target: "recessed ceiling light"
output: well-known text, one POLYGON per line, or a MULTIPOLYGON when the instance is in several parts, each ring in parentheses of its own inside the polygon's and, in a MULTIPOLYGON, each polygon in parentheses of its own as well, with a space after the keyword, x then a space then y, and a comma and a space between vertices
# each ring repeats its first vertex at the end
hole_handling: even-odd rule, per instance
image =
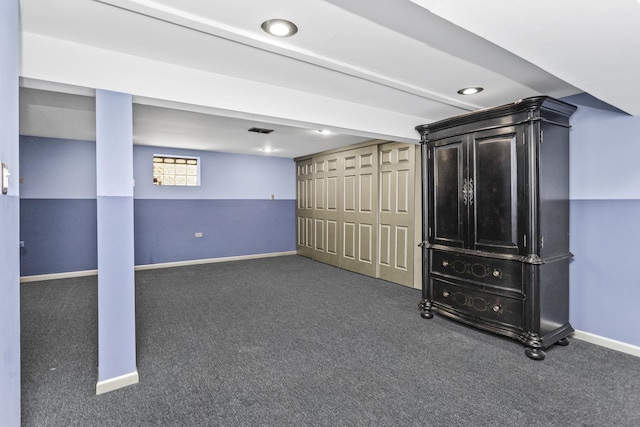
POLYGON ((457 91, 458 94, 465 95, 471 95, 476 94, 484 90, 483 89, 482 87, 475 86, 477 87, 469 87, 463 88, 457 91))
POLYGON ((275 151, 275 149, 270 147, 263 147, 265 148, 261 148, 260 150, 266 152, 271 152, 275 151))
POLYGON ((263 22, 261 26, 262 30, 271 35, 278 37, 288 37, 293 35, 297 33, 298 29, 296 25, 289 21, 282 19, 271 19, 263 22))
POLYGON ((331 131, 322 129, 316 131, 319 133, 322 134, 331 134, 331 131))

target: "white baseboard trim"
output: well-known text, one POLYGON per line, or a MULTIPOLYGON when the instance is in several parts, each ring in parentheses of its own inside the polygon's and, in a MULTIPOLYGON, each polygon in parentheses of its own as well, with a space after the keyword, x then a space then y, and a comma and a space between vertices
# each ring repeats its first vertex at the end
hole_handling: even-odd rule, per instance
POLYGON ((97 382, 96 387, 96 395, 102 394, 131 385, 139 383, 139 376, 137 370, 134 372, 102 381, 97 382))
POLYGON ((611 349, 638 357, 640 357, 640 347, 625 343, 600 336, 590 333, 582 331, 576 330, 573 334, 574 338, 611 349))
POLYGON ((258 254, 238 256, 204 259, 173 262, 142 265, 135 266, 135 271, 144 270, 175 267, 194 265, 224 262, 245 260, 265 258, 296 255, 296 251, 288 251, 286 252, 282 252, 258 254))
MULTIPOLYGON (((135 266, 135 271, 144 270, 194 265, 244 260, 266 258, 283 256, 296 255, 296 251, 280 252, 238 256, 204 259, 173 262, 142 265, 135 266)), ((23 276, 19 279, 21 283, 70 278, 77 277, 98 275, 98 270, 86 270, 84 271, 79 271, 39 275, 27 276, 23 276)))
POLYGON ((97 275, 98 270, 85 270, 83 271, 65 272, 61 273, 47 274, 28 276, 22 276, 20 279, 20 283, 32 282, 49 280, 62 279, 68 278, 90 276, 97 275))

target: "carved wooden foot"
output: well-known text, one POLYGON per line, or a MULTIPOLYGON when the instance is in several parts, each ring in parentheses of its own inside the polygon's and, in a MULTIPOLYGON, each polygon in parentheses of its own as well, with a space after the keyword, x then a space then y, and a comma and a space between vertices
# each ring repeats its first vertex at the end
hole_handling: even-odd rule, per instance
POLYGON ((567 346, 569 345, 569 341, 567 337, 565 337, 555 343, 558 345, 563 346, 567 346))
POLYGON ((423 300, 419 303, 419 307, 421 312, 421 317, 425 319, 429 319, 433 318, 433 314, 431 310, 431 304, 428 300, 423 300))
POLYGON ((546 355, 543 349, 541 348, 529 348, 529 347, 525 349, 525 352, 526 356, 534 360, 542 360, 544 359, 546 355))
POLYGON ((433 318, 433 313, 430 311, 421 311, 421 317, 425 319, 429 319, 433 318))
POLYGON ((546 356, 542 346, 541 340, 538 334, 529 332, 527 335, 527 340, 525 343, 526 347, 525 352, 526 356, 533 360, 543 360, 546 356))

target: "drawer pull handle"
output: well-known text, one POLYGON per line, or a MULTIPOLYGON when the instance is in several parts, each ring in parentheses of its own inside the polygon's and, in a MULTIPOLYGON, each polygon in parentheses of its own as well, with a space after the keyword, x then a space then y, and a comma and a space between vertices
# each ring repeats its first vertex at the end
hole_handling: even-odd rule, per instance
POLYGON ((451 294, 447 291, 444 291, 443 293, 443 297, 446 298, 451 294))
POLYGON ((501 311, 501 306, 499 304, 495 304, 497 305, 494 305, 492 309, 494 312, 498 312, 501 311))
POLYGON ((443 267, 447 267, 449 264, 450 263, 446 260, 443 260, 442 263, 443 267))
POLYGON ((501 275, 501 271, 497 269, 494 269, 492 274, 493 274, 494 277, 500 277, 501 275))

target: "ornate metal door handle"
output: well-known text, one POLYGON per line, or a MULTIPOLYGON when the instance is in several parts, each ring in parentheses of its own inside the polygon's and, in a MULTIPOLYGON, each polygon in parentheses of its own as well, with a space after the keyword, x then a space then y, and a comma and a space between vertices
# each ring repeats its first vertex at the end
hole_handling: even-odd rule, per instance
POLYGON ((468 204, 468 182, 466 178, 463 181, 463 186, 462 190, 463 196, 463 202, 465 206, 468 204))

